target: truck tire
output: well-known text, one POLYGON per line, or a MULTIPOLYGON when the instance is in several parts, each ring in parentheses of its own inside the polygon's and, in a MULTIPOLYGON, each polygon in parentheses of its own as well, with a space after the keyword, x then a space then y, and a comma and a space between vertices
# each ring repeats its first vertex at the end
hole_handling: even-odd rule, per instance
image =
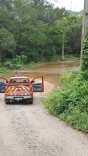
POLYGON ((33 104, 33 98, 30 98, 26 100, 26 103, 29 104, 33 104))
POLYGON ((32 103, 33 105, 33 98, 32 98, 29 100, 31 105, 32 103))
POLYGON ((5 98, 5 103, 8 104, 10 104, 10 100, 6 100, 5 98))

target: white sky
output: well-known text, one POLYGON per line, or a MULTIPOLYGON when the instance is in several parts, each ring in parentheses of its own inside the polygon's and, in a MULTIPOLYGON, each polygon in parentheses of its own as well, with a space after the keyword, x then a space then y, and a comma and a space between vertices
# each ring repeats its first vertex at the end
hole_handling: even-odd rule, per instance
POLYGON ((50 2, 55 4, 55 7, 59 7, 60 8, 65 7, 67 11, 68 10, 75 11, 79 11, 83 10, 84 6, 84 0, 47 0, 50 2))

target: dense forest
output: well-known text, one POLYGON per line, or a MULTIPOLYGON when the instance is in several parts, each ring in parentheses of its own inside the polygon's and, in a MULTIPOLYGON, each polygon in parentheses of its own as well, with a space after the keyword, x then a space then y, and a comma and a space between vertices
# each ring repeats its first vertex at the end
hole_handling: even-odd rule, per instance
POLYGON ((73 54, 77 56, 80 55, 81 40, 82 24, 82 19, 83 15, 81 14, 77 15, 77 14, 70 15, 65 9, 66 8, 56 8, 47 1, 45 0, 14 0, 1 0, 0 3, 0 64, 5 63, 3 64, 13 66, 17 60, 19 62, 29 63, 30 61, 37 62, 42 60, 43 61, 48 61, 54 58, 55 56, 63 54, 73 54))

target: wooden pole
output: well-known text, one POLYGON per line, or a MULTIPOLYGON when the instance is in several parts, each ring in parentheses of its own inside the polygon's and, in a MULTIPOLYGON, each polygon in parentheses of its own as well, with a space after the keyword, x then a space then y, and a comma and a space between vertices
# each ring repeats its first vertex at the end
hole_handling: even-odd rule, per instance
POLYGON ((81 45, 81 49, 80 60, 80 65, 82 61, 83 51, 83 43, 85 38, 88 25, 88 0, 84 0, 84 9, 83 18, 82 31, 81 45))

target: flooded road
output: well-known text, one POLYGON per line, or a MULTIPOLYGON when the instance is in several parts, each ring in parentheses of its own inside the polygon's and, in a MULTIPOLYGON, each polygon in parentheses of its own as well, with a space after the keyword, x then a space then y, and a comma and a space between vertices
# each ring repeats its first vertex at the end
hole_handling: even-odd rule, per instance
MULTIPOLYGON (((80 60, 72 61, 61 61, 57 60, 59 61, 48 62, 43 65, 33 68, 26 69, 24 70, 20 70, 19 73, 21 75, 25 75, 29 76, 30 80, 31 79, 38 76, 43 76, 45 81, 47 81, 51 83, 56 84, 58 83, 58 78, 62 73, 70 70, 74 70, 79 68, 80 64, 80 60)), ((6 75, 7 78, 11 77, 13 73, 11 73, 9 74, 6 75)))

